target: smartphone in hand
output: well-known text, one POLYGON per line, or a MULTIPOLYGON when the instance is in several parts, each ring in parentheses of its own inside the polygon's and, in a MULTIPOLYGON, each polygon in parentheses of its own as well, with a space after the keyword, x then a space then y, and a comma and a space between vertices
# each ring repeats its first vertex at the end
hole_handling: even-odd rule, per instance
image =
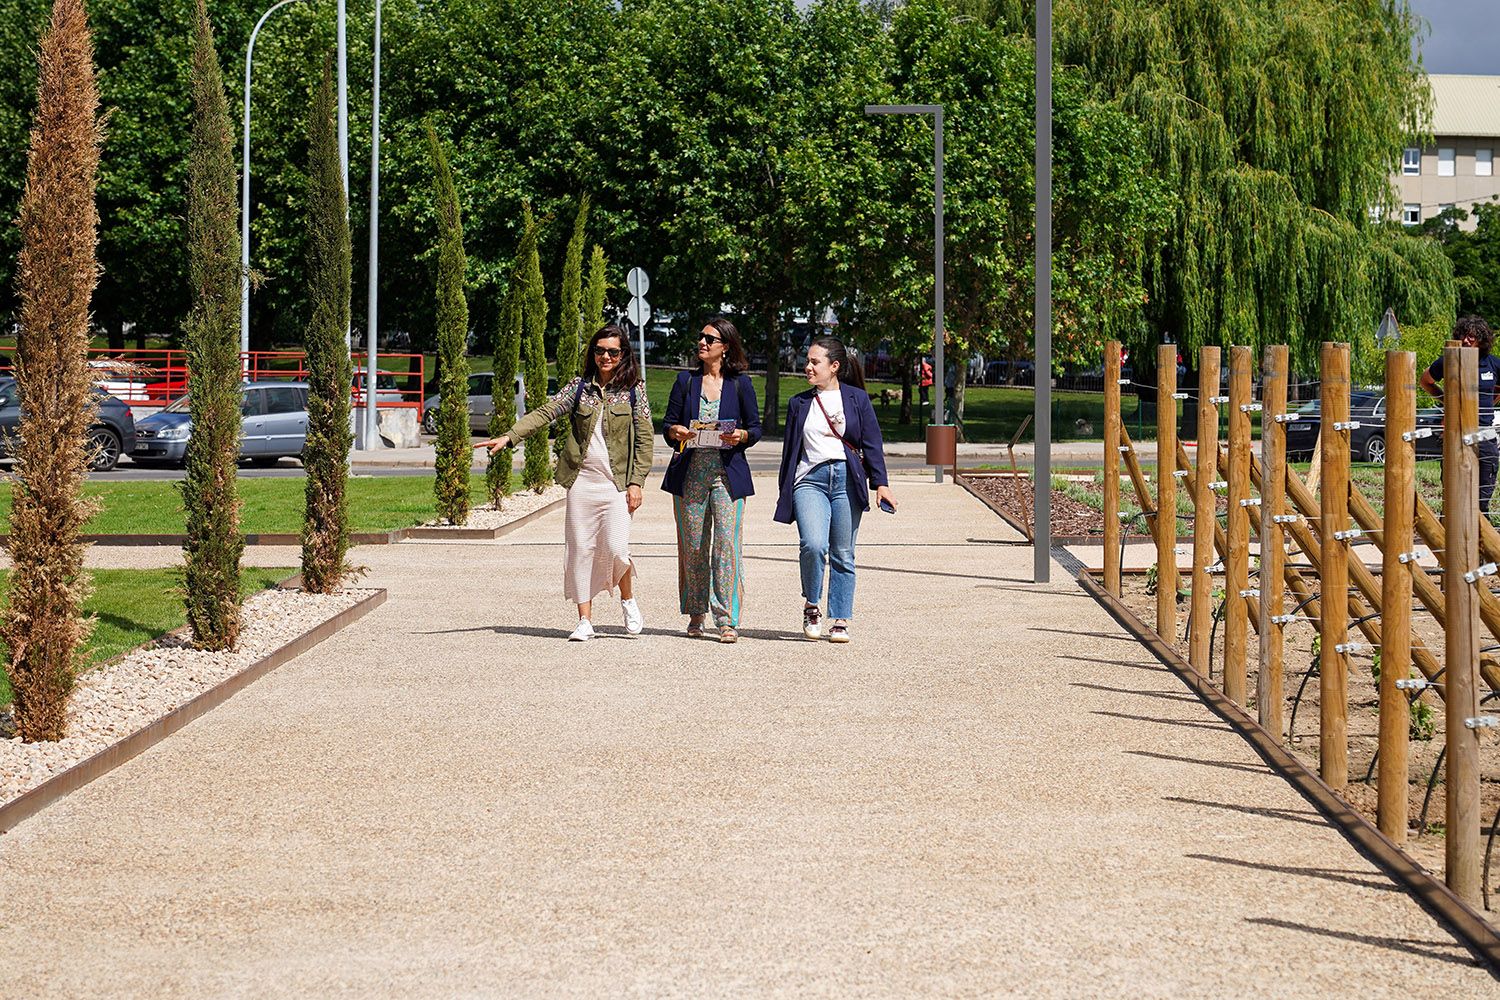
POLYGON ((895 507, 887 500, 882 498, 878 502, 878 506, 880 510, 891 515, 895 513, 895 507))

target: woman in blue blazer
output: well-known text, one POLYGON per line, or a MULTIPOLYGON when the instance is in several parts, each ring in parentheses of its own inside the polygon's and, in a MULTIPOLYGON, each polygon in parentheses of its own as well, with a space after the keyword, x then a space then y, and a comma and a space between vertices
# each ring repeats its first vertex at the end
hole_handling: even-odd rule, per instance
POLYGON ((854 545, 862 513, 869 509, 869 487, 874 487, 881 509, 894 513, 895 503, 889 487, 880 428, 857 361, 837 338, 824 336, 813 339, 804 371, 812 388, 788 400, 775 520, 785 523, 796 522, 799 531, 804 635, 811 640, 821 638, 821 600, 825 570, 828 574, 828 640, 848 643, 855 585, 854 545))
POLYGON ((661 487, 673 495, 678 544, 678 569, 681 612, 688 616, 687 635, 703 636, 704 619, 711 611, 720 642, 737 642, 743 595, 742 524, 745 499, 754 492, 745 451, 762 437, 754 388, 745 372, 749 364, 738 332, 729 320, 718 316, 706 324, 697 342, 697 365, 678 374, 666 407, 664 437, 675 449, 661 487), (707 447, 687 447, 698 437, 690 428, 693 421, 718 421, 726 429, 707 447))

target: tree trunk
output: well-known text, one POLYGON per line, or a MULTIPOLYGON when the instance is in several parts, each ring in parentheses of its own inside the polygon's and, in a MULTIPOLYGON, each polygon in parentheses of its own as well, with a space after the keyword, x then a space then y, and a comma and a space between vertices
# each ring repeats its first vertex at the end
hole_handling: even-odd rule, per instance
POLYGON ((779 305, 774 302, 768 305, 765 315, 768 350, 768 357, 764 396, 765 402, 762 414, 762 428, 766 434, 775 434, 779 428, 779 402, 780 342, 778 318, 779 305))
POLYGON ((965 398, 965 392, 968 376, 968 363, 964 361, 955 364, 955 380, 953 390, 953 399, 950 404, 958 427, 957 434, 959 441, 967 441, 963 426, 965 398))
POLYGON ((910 357, 900 359, 902 374, 902 395, 899 419, 899 425, 908 425, 912 423, 913 386, 913 362, 910 357))
POLYGON ((123 351, 125 344, 124 321, 117 317, 111 322, 106 322, 106 330, 108 338, 108 346, 110 351, 123 351))

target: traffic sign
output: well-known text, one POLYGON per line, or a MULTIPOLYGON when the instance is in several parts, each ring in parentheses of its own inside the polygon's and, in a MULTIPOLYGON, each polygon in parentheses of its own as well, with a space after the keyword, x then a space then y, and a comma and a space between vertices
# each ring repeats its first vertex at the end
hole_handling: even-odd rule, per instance
POLYGON ((644 328, 645 324, 649 322, 652 314, 649 302, 640 296, 631 299, 628 305, 627 314, 630 322, 639 329, 644 328))
POLYGON ((650 281, 645 271, 639 267, 634 267, 627 273, 627 288, 633 297, 644 298, 650 288, 650 281))

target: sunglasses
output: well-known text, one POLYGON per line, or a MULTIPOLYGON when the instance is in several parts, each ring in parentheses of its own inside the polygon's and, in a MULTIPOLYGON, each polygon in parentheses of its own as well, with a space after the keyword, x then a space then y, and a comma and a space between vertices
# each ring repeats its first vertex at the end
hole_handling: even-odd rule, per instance
POLYGON ((718 343, 725 343, 725 338, 709 334, 703 334, 698 338, 700 342, 708 343, 711 346, 718 343))
POLYGON ((593 347, 593 353, 595 357, 599 357, 618 358, 622 356, 623 350, 620 348, 608 348, 600 346, 593 347))

